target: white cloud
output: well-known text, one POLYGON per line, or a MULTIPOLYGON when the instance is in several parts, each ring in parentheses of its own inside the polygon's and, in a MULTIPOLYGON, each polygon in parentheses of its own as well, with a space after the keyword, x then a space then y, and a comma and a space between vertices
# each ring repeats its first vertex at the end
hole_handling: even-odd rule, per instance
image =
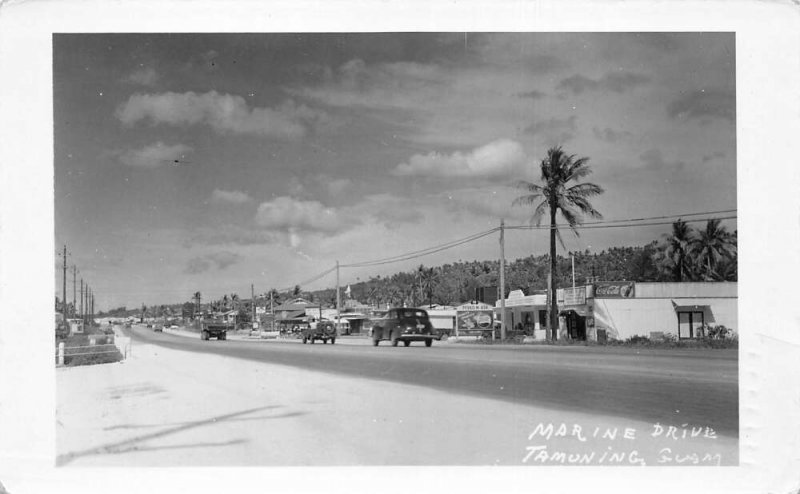
POLYGON ((192 92, 182 93, 134 94, 117 109, 116 115, 123 124, 132 125, 142 121, 148 121, 153 124, 188 125, 207 124, 220 133, 226 132, 261 135, 280 139, 295 140, 305 136, 310 126, 327 124, 331 119, 323 112, 289 100, 276 108, 260 107, 250 108, 244 98, 238 95, 224 94, 211 91, 201 94, 192 92))
POLYGON ((307 201, 294 199, 290 197, 282 196, 259 205, 256 217, 257 223, 266 228, 273 229, 289 233, 293 245, 297 244, 297 236, 303 232, 331 234, 347 228, 356 223, 355 219, 348 217, 336 209, 327 207, 317 201, 307 201))
POLYGON ((447 154, 433 152, 423 155, 413 155, 408 162, 400 164, 391 172, 395 175, 404 176, 465 177, 488 178, 513 176, 519 173, 526 160, 526 155, 520 143, 507 139, 499 139, 466 153, 458 152, 447 154))
POLYGON ((145 68, 141 68, 131 73, 125 80, 127 82, 147 86, 154 86, 159 79, 158 75, 154 68, 150 67, 145 68))
POLYGON ((250 201, 251 197, 245 192, 233 190, 234 191, 230 191, 219 189, 215 189, 212 193, 212 201, 218 203, 224 203, 241 204, 250 201))
POLYGON ((147 168, 155 168, 182 158, 186 153, 190 152, 192 148, 182 144, 168 145, 160 141, 156 143, 137 150, 128 150, 120 155, 119 159, 123 164, 134 167, 147 168))

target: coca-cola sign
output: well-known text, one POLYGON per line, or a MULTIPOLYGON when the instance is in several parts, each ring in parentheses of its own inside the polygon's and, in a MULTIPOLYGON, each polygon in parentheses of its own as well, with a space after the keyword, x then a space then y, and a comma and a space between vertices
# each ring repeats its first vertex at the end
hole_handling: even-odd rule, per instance
POLYGON ((597 283, 594 288, 594 294, 595 298, 633 298, 635 293, 635 287, 634 282, 626 282, 605 282, 597 283))

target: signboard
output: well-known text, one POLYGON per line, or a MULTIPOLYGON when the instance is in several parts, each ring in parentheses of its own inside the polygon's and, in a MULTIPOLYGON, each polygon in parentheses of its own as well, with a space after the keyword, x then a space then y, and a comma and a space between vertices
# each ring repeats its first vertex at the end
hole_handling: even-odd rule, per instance
POLYGON ((557 301, 559 305, 571 306, 578 305, 584 305, 586 302, 586 289, 585 285, 580 287, 561 289, 557 291, 557 301))
POLYGON ((463 332, 487 330, 491 330, 493 323, 493 307, 484 303, 475 303, 473 304, 465 304, 456 308, 456 331, 463 332))
POLYGON ((635 294, 635 286, 634 282, 626 281, 620 282, 600 282, 595 284, 594 291, 595 298, 633 298, 635 294))

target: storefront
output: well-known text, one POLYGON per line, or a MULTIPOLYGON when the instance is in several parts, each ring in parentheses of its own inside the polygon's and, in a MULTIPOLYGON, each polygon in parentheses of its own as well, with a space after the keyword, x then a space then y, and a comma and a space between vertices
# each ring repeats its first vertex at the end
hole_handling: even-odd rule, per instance
MULTIPOLYGON (((639 283, 628 281, 613 282, 599 282, 595 284, 557 290, 557 300, 559 315, 559 338, 594 341, 610 339, 626 339, 636 335, 652 337, 669 334, 681 339, 703 337, 708 326, 722 326, 735 331, 738 324, 738 303, 737 284, 733 282, 639 283)), ((500 300, 496 305, 495 312, 506 319, 508 328, 527 330, 533 321, 533 334, 536 338, 545 338, 547 298, 544 294, 525 295, 521 290, 511 292, 506 300, 506 315, 500 314, 500 300)))
POLYGON ((507 334, 515 333, 528 335, 538 339, 546 338, 547 294, 541 293, 527 295, 521 290, 512 290, 505 302, 505 313, 503 313, 500 299, 495 304, 496 319, 505 321, 507 334))

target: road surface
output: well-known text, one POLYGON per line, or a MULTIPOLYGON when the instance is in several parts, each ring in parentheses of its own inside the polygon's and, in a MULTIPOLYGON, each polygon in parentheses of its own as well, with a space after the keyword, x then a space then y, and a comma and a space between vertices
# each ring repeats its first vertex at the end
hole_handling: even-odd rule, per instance
POLYGON ((401 347, 343 344, 329 345, 271 341, 204 341, 135 327, 129 332, 134 340, 134 357, 122 363, 58 370, 58 465, 170 466, 189 465, 542 465, 562 464, 733 465, 738 464, 737 373, 736 351, 637 351, 628 349, 572 347, 488 347, 453 344, 401 347))
POLYGON ((137 339, 169 348, 215 354, 338 374, 418 385, 452 393, 459 393, 512 402, 657 422, 710 426, 720 433, 736 437, 738 433, 738 360, 736 350, 665 350, 591 347, 515 346, 506 347, 456 344, 439 344, 427 349, 420 343, 392 348, 387 341, 375 346, 282 344, 278 342, 206 341, 153 332, 140 326, 130 332, 137 339))

